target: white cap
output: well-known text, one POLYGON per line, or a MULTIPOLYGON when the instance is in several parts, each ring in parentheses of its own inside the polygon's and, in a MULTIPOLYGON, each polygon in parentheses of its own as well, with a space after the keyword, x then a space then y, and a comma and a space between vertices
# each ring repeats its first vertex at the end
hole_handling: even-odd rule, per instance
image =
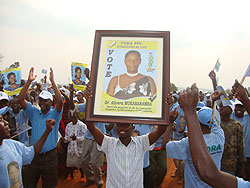
POLYGON ((5 99, 9 101, 9 97, 8 97, 7 93, 3 92, 0 92, 0 100, 4 100, 5 99))
POLYGON ((235 107, 237 104, 243 105, 242 102, 237 99, 235 99, 234 103, 233 103, 235 107))
POLYGON ((53 97, 51 93, 47 91, 43 90, 39 95, 39 97, 43 98, 44 99, 51 99, 49 100, 53 101, 53 97))
POLYGON ((77 95, 80 93, 84 94, 83 93, 83 91, 79 90, 76 92, 76 96, 77 95))

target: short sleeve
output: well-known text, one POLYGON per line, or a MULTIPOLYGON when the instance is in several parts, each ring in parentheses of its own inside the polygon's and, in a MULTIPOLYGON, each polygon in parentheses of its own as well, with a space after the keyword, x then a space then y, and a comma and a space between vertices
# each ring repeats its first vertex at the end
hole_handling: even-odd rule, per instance
POLYGON ((237 188, 250 188, 250 182, 246 181, 245 181, 241 178, 236 177, 237 179, 237 188))
POLYGON ((102 142, 102 145, 101 146, 97 145, 97 149, 100 151, 102 151, 106 154, 108 152, 109 142, 111 142, 112 138, 113 140, 114 138, 106 136, 105 134, 102 142))
POLYGON ((28 115, 29 119, 33 119, 31 118, 35 116, 34 115, 37 110, 38 109, 34 106, 33 106, 29 101, 25 110, 25 113, 28 115))
POLYGON ((24 143, 18 142, 17 141, 15 142, 14 143, 17 150, 20 154, 22 156, 22 160, 23 164, 22 165, 30 164, 32 161, 34 157, 35 152, 34 151, 34 146, 32 146, 28 147, 23 144, 24 143))
POLYGON ((153 149, 154 148, 154 144, 153 143, 150 147, 149 143, 150 145, 149 138, 149 132, 148 134, 140 136, 135 137, 135 139, 139 140, 141 142, 143 151, 146 152, 153 149))
POLYGON ((188 140, 189 139, 185 138, 179 141, 171 141, 166 144, 166 149, 168 157, 171 158, 175 159, 184 160, 188 158, 188 151, 189 149, 188 140))

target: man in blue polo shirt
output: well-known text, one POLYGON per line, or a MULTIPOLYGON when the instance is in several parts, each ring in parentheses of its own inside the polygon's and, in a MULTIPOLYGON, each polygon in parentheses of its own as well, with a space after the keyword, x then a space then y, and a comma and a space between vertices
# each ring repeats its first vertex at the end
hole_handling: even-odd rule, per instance
POLYGON ((41 153, 35 156, 28 170, 27 175, 27 184, 25 181, 25 187, 32 188, 36 187, 40 176, 42 176, 42 186, 48 188, 54 188, 57 184, 57 170, 58 160, 56 147, 58 138, 58 129, 62 114, 62 98, 54 80, 54 77, 52 67, 50 70, 50 79, 53 89, 55 93, 56 102, 56 106, 53 110, 52 106, 53 96, 47 91, 42 91, 39 95, 39 103, 40 109, 34 106, 30 103, 25 100, 26 93, 32 81, 33 81, 37 78, 34 74, 34 68, 32 67, 29 73, 28 79, 21 91, 18 97, 18 100, 30 119, 32 127, 32 140, 31 138, 32 146, 39 139, 46 128, 46 119, 55 119, 56 122, 54 128, 49 135, 42 149, 41 153))

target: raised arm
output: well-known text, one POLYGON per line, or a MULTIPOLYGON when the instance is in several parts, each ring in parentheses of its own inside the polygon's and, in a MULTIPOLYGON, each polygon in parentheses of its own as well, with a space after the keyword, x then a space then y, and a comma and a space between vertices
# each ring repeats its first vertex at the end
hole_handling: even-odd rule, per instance
POLYGON ((233 92, 236 98, 240 101, 241 101, 247 112, 250 117, 250 101, 246 92, 245 88, 236 80, 235 81, 233 88, 233 92))
POLYGON ((75 109, 75 105, 73 99, 74 91, 73 84, 71 84, 69 85, 70 97, 70 101, 69 105, 71 110, 75 109))
POLYGON ((62 108, 62 99, 61 94, 54 80, 54 75, 53 70, 54 69, 50 68, 50 78, 49 78, 51 82, 52 86, 53 89, 55 93, 56 103, 56 108, 59 113, 61 112, 62 108))
POLYGON ((216 78, 216 74, 213 69, 209 74, 209 76, 212 81, 214 92, 216 90, 217 84, 216 78))
MULTIPOLYGON (((90 131, 98 145, 100 145, 101 147, 104 137, 103 133, 95 126, 94 122, 89 122, 87 121, 85 122, 89 131, 90 131)), ((87 86, 85 90, 84 91, 84 95, 87 101, 88 100, 91 98, 92 98, 92 94, 91 87, 88 83, 87 86)), ((87 110, 86 108, 85 112, 86 114, 86 110, 87 110)))
POLYGON ((174 121, 175 121, 178 115, 177 107, 175 107, 174 110, 169 112, 169 125, 166 130, 162 136, 162 148, 164 148, 165 150, 166 146, 166 145, 170 139, 170 135, 173 130, 174 121))
POLYGON ((55 120, 53 119, 49 119, 47 120, 46 121, 46 129, 40 138, 34 145, 35 154, 39 154, 41 151, 43 147, 44 143, 45 143, 48 136, 53 129, 53 127, 55 124, 55 120))
MULTIPOLYGON (((158 125, 157 129, 156 129, 149 134, 149 140, 151 146, 154 142, 156 142, 159 137, 166 131, 168 125, 158 125)), ((166 99, 165 104, 166 105, 168 106, 168 102, 167 104, 168 99, 166 99)), ((169 131, 168 129, 168 132, 165 134, 169 134, 170 129, 169 131)))
POLYGON ((180 94, 179 101, 180 105, 184 112, 186 121, 187 121, 188 131, 189 145, 193 163, 198 174, 201 179, 212 187, 217 188, 225 187, 230 188, 237 188, 237 181, 235 177, 226 173, 219 171, 209 153, 203 137, 196 111, 196 107, 198 102, 198 89, 194 83, 192 87, 185 90, 180 94))
POLYGON ((34 74, 34 68, 32 67, 29 72, 28 80, 26 82, 24 86, 21 90, 18 96, 18 98, 17 98, 20 104, 24 110, 26 109, 27 105, 28 102, 25 100, 26 94, 31 83, 31 82, 35 80, 37 76, 35 75, 34 74))

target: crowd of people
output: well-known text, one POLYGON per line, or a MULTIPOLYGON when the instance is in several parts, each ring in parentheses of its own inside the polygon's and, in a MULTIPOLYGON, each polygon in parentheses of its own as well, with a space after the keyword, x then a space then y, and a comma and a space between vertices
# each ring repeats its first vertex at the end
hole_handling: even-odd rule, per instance
POLYGON ((218 91, 215 72, 211 71, 209 75, 214 89, 213 93, 200 91, 195 84, 180 92, 170 92, 164 104, 169 110, 168 116, 169 120, 167 125, 153 125, 125 123, 89 122, 85 121, 86 103, 92 96, 91 86, 89 84, 84 91, 74 89, 72 84, 59 88, 55 82, 53 69, 50 69, 49 78, 51 87, 44 91, 38 83, 36 88, 30 88, 31 83, 37 78, 32 67, 27 79, 18 95, 8 96, 0 85, 0 168, 1 172, 0 181, 0 188, 19 187, 36 188, 41 177, 43 188, 51 188, 56 187, 59 175, 67 181, 74 179, 74 171, 79 170, 81 174, 82 187, 87 187, 94 184, 99 188, 104 187, 102 175, 103 165, 107 163, 106 188, 160 188, 167 172, 167 158, 173 158, 176 169, 171 178, 177 178, 177 183, 186 188, 217 187, 250 187, 250 103, 248 92, 237 80, 233 83, 232 92, 229 99, 226 94, 218 91), (26 125, 32 126, 31 130, 25 131, 19 134, 15 131, 26 125))

